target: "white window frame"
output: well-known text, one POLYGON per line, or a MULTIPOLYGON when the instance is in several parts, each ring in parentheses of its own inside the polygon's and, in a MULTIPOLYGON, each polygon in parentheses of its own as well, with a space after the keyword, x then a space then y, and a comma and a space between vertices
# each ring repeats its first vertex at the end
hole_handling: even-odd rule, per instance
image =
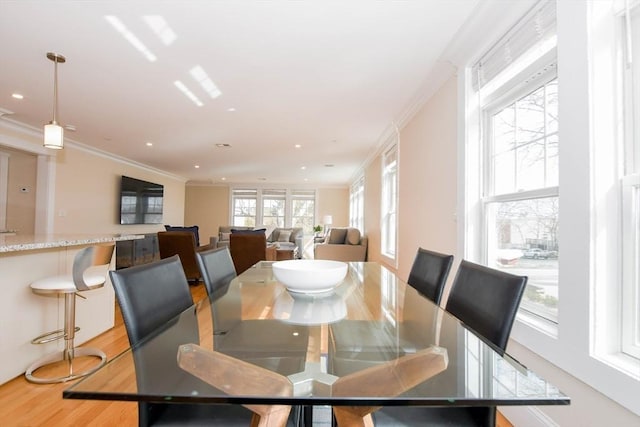
POLYGON ((351 185, 350 190, 349 225, 360 230, 362 232, 364 232, 364 197, 365 179, 363 174, 351 185))
MULTIPOLYGON (((481 239, 481 254, 483 264, 492 266, 489 257, 488 246, 492 233, 488 230, 496 224, 489 224, 489 205, 496 203, 513 202, 546 198, 559 198, 559 186, 552 186, 501 194, 495 194, 492 185, 494 183, 491 157, 492 133, 491 118, 497 113, 531 93, 557 79, 555 64, 555 49, 549 55, 545 55, 528 67, 529 75, 535 75, 535 78, 529 78, 527 83, 521 84, 516 76, 513 81, 505 83, 512 89, 503 91, 500 97, 481 107, 484 128, 482 145, 483 157, 483 164, 479 169, 485 171, 482 178, 483 186, 483 195, 480 200, 482 217, 481 223, 484 228, 481 239), (553 65, 549 67, 549 60, 553 65)), ((527 305, 526 296, 520 306, 519 314, 529 322, 534 323, 538 326, 553 332, 557 323, 557 317, 550 314, 545 315, 543 311, 536 311, 532 305, 527 305)), ((544 138, 548 137, 549 134, 545 133, 544 138)))
MULTIPOLYGON (((580 394, 589 387, 640 416, 640 360, 622 355, 620 349, 621 327, 621 261, 622 245, 620 241, 621 215, 619 196, 612 184, 618 185, 619 174, 613 166, 623 155, 617 151, 622 121, 618 114, 619 106, 615 98, 622 90, 621 82, 615 80, 613 74, 618 55, 614 52, 605 52, 616 46, 611 15, 613 1, 585 2, 557 1, 557 28, 558 52, 558 78, 562 88, 559 92, 560 175, 561 268, 559 272, 560 289, 559 322, 555 331, 525 321, 519 315, 513 326, 508 352, 526 364, 536 364, 538 373, 546 377, 559 376, 566 388, 580 394)), ((458 74, 458 102, 466 107, 459 113, 458 202, 458 254, 471 261, 482 262, 477 230, 481 228, 479 169, 480 150, 476 142, 481 129, 477 98, 473 87, 471 65, 479 58, 470 52, 465 58, 466 72, 458 74)), ((516 424, 525 424, 532 419, 517 408, 503 407, 504 414, 516 424)), ((538 408, 562 424, 571 424, 570 417, 555 415, 543 408, 538 408)), ((488 33, 478 44, 489 47, 497 39, 488 33)), ((501 29, 515 24, 520 20, 512 14, 508 21, 499 22, 501 29)), ((523 16, 526 12, 523 7, 516 10, 523 16)), ((639 4, 639 0, 628 0, 632 4, 639 4)), ((512 12, 518 2, 511 2, 512 12)), ((622 410, 608 411, 622 414, 622 410)))
POLYGON ((381 206, 381 254, 385 257, 392 261, 396 261, 397 245, 397 231, 398 187, 399 156, 398 143, 394 141, 384 152, 382 158, 382 183, 381 206))
POLYGON ((621 226, 622 256, 622 291, 621 306, 622 318, 621 322, 622 336, 621 349, 624 354, 640 360, 640 117, 640 46, 640 1, 631 6, 627 1, 624 11, 618 19, 620 29, 619 46, 621 62, 620 67, 623 81, 622 100, 623 110, 622 115, 624 123, 621 140, 624 163, 620 185, 622 222, 621 226))
MULTIPOLYGON (((493 189, 494 176, 492 156, 493 140, 491 121, 493 116, 505 108, 557 79, 557 40, 555 3, 551 1, 541 1, 526 14, 505 34, 471 67, 466 83, 469 99, 473 99, 477 118, 476 128, 467 135, 475 146, 474 151, 477 157, 468 150, 470 164, 465 165, 467 188, 467 202, 477 207, 468 211, 466 220, 475 214, 474 227, 465 229, 465 234, 472 233, 466 237, 473 245, 465 249, 470 259, 494 267, 494 260, 488 258, 498 256, 489 245, 496 236, 492 228, 496 224, 489 224, 490 208, 493 204, 547 198, 559 198, 558 179, 551 183, 546 180, 540 187, 516 189, 506 193, 498 193, 493 189), (469 191, 474 185, 476 190, 469 191)), ((552 335, 557 334, 557 317, 553 311, 536 310, 535 304, 528 307, 533 311, 525 310, 527 304, 520 304, 519 318, 552 335)), ((509 254, 515 258, 518 251, 515 247, 509 254)), ((556 274, 560 291, 559 268, 556 274)), ((551 134, 545 131, 545 138, 551 134)))
MULTIPOLYGON (((264 200, 271 199, 284 199, 285 203, 284 225, 280 226, 288 228, 292 227, 294 223, 293 210, 293 200, 300 199, 312 199, 314 204, 314 217, 310 223, 315 224, 315 212, 317 204, 317 191, 314 189, 300 189, 269 187, 260 188, 252 187, 239 187, 231 188, 230 195, 230 218, 233 225, 235 221, 235 203, 236 199, 251 199, 256 201, 255 227, 264 225, 264 200)), ((313 234, 311 229, 304 229, 305 234, 313 234)))

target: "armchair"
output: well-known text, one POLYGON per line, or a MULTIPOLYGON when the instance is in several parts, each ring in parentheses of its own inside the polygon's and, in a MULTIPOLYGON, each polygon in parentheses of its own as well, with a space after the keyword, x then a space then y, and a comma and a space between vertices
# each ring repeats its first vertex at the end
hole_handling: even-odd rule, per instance
POLYGON ((323 243, 317 243, 314 247, 314 259, 325 259, 349 262, 350 261, 365 261, 367 252, 368 238, 361 235, 358 229, 350 227, 343 227, 339 228, 332 228, 323 243))
POLYGON ((248 231, 244 232, 237 232, 231 233, 229 246, 230 252, 236 271, 238 275, 246 270, 259 261, 267 259, 267 250, 266 237, 264 232, 257 232, 248 231))
POLYGON ((195 252, 210 249, 210 246, 197 246, 193 231, 166 231, 162 232, 158 232, 158 246, 161 260, 178 254, 186 276, 189 281, 198 281, 202 279, 196 258, 195 252))

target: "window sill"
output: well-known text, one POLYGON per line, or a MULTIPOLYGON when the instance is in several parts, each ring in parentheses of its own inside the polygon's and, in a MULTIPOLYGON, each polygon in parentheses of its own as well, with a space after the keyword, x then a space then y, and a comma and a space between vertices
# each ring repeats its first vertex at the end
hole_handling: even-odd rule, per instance
POLYGON ((554 339, 558 339, 558 325, 552 322, 534 315, 521 311, 518 312, 516 319, 516 322, 522 325, 532 329, 554 339))

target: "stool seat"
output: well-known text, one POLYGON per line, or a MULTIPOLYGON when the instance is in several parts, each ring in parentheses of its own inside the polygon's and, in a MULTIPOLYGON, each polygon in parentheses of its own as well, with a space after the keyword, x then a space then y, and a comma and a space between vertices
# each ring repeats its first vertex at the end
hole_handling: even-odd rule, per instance
POLYGON ((98 245, 85 248, 79 251, 74 258, 71 275, 66 275, 47 277, 34 281, 30 286, 33 293, 45 296, 57 296, 64 295, 64 328, 42 334, 30 341, 34 344, 43 344, 62 339, 66 340, 64 350, 47 355, 33 362, 26 370, 25 376, 28 381, 35 383, 54 383, 70 381, 85 376, 94 371, 106 363, 106 354, 99 349, 86 347, 78 348, 74 347, 74 341, 75 333, 81 329, 75 325, 75 296, 81 296, 79 292, 101 288, 106 281, 107 270, 111 262, 115 243, 104 245, 98 245), (61 361, 67 361, 67 373, 61 376, 53 377, 42 377, 34 374, 40 368, 61 361), (98 358, 99 362, 92 367, 80 372, 74 371, 73 358, 87 356, 98 358))
MULTIPOLYGON (((30 286, 34 293, 43 294, 55 294, 74 293, 79 291, 76 287, 72 275, 62 275, 60 276, 49 277, 36 280, 30 286)), ((91 275, 84 275, 84 280, 89 290, 97 289, 103 286, 106 281, 106 275, 93 274, 91 275)))

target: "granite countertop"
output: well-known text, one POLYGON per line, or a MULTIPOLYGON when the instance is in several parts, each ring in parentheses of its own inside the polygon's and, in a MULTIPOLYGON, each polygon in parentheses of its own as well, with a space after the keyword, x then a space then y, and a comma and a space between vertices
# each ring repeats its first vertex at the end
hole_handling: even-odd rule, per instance
POLYGON ((130 240, 142 239, 144 235, 128 234, 101 234, 97 235, 81 234, 59 234, 37 235, 6 235, 0 234, 0 253, 4 253, 64 247, 82 245, 130 240))

